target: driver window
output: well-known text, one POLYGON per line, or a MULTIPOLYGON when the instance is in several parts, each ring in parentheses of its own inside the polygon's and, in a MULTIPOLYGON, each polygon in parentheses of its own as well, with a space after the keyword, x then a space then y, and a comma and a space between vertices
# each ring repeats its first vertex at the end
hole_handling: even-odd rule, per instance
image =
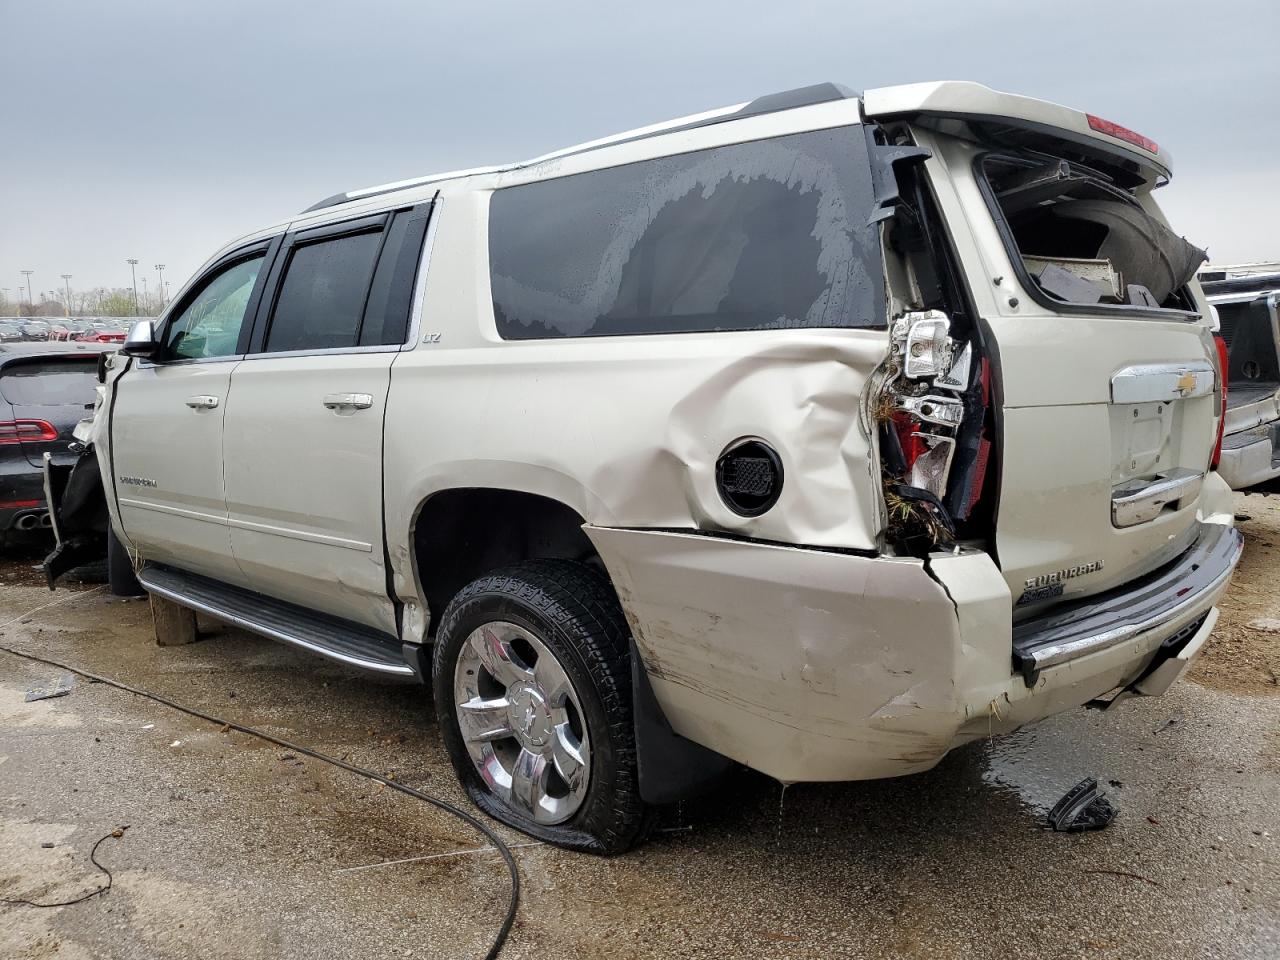
POLYGON ((251 294, 264 261, 264 254, 259 254, 224 269, 207 282, 181 312, 168 323, 161 357, 165 360, 182 360, 232 356, 237 354, 237 345, 251 294))

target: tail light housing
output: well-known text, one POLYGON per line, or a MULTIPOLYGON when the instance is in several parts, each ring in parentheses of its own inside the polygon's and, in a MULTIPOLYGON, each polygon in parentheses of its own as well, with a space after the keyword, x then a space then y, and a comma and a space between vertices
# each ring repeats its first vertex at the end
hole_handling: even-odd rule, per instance
POLYGON ((58 431, 48 421, 35 419, 20 419, 0 422, 0 444, 12 444, 24 442, 45 442, 58 440, 58 431))
POLYGON ((1228 375, 1228 350, 1227 345, 1223 337, 1219 335, 1214 335, 1214 340, 1217 351, 1220 382, 1220 416, 1218 430, 1211 461, 1211 467, 1216 470, 1220 461, 1227 409, 1228 375))

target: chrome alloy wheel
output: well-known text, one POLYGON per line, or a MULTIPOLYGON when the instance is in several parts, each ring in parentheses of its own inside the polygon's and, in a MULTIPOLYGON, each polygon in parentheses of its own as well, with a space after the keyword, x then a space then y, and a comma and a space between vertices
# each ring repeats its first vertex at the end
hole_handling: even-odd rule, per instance
POLYGON ((494 795, 524 816, 542 825, 559 824, 575 815, 586 794, 590 772, 590 747, 580 700, 562 665, 543 642, 523 627, 504 621, 491 621, 471 632, 459 651, 453 675, 455 714, 463 741, 477 772, 494 795))

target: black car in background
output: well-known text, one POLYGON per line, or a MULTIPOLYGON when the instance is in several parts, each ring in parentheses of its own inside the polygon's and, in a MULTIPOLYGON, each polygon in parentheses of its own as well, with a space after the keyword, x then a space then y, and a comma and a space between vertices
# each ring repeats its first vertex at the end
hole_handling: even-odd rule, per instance
POLYGON ((76 459, 69 447, 75 425, 81 420, 92 416, 100 354, 115 349, 114 345, 70 342, 50 343, 30 342, 16 343, 0 342, 0 537, 49 528, 50 522, 43 487, 43 454, 48 451, 56 464, 70 464, 76 459))

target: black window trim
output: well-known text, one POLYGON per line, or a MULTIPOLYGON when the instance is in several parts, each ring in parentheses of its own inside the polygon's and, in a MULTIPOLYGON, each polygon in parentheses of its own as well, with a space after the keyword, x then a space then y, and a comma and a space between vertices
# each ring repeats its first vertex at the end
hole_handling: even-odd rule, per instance
MULTIPOLYGON (((318 242, 366 233, 378 232, 382 234, 370 279, 371 286, 393 211, 389 210, 377 213, 287 232, 272 266, 267 286, 267 294, 262 297, 258 305, 244 359, 277 358, 323 354, 384 351, 390 348, 380 345, 373 347, 335 347, 284 351, 268 351, 266 346, 282 286, 282 280, 296 248, 318 242)), ((361 308, 362 323, 369 292, 367 286, 361 308)))
POLYGON ((1130 304, 1084 304, 1057 300, 1047 294, 1027 271, 1011 227, 1005 217, 987 173, 986 162, 993 159, 1020 159, 1016 153, 1004 149, 980 152, 973 160, 974 174, 982 195, 998 231, 1018 282, 1035 303, 1053 312, 1068 315, 1099 315, 1132 318, 1147 318, 1175 322, 1198 323, 1203 317, 1202 312, 1173 308, 1154 308, 1130 304))
MULTIPOLYGON (((247 360, 321 355, 398 352, 412 347, 416 335, 417 301, 421 280, 425 273, 425 258, 429 255, 432 231, 437 215, 438 194, 430 200, 406 204, 379 212, 287 232, 283 235, 281 247, 273 262, 265 291, 258 304, 251 335, 242 359, 247 360), (376 231, 382 234, 361 307, 361 318, 354 346, 310 348, 286 351, 267 351, 266 345, 284 277, 294 249, 317 242, 376 231), (411 298, 403 338, 396 343, 360 345, 359 339, 363 331, 369 304, 384 256, 398 256, 402 248, 388 249, 387 242, 395 216, 417 216, 424 213, 426 217, 424 236, 418 239, 413 273, 409 279, 411 298)), ((397 278, 390 276, 388 284, 397 278)))
POLYGON ((230 251, 212 264, 189 286, 187 291, 181 298, 170 305, 158 322, 157 341, 164 344, 172 322, 186 310, 196 298, 215 277, 238 264, 262 255, 264 261, 246 305, 245 319, 242 323, 235 352, 224 356, 174 359, 139 359, 139 367, 169 367, 193 364, 238 361, 244 357, 269 274, 278 256, 284 234, 278 234, 265 239, 254 241, 230 251))

